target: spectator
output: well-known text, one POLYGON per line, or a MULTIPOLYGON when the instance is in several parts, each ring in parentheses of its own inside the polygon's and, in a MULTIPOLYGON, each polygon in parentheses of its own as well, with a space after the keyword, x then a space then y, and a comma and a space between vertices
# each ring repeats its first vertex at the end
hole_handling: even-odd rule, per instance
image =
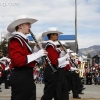
POLYGON ((95 83, 96 85, 100 84, 100 75, 98 71, 99 70, 96 70, 95 75, 95 83))
POLYGON ((86 83, 87 85, 91 85, 92 83, 92 75, 88 69, 88 73, 86 73, 86 83))

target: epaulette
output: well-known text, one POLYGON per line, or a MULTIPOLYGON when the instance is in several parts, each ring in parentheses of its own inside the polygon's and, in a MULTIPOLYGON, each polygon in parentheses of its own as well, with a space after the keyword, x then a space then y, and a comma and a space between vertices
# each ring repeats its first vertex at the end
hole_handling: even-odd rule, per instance
POLYGON ((48 42, 45 47, 45 50, 48 46, 52 46, 54 48, 56 47, 52 44, 48 42))
POLYGON ((28 43, 25 41, 24 38, 19 35, 18 34, 14 35, 12 38, 15 38, 19 40, 20 43, 20 42, 23 48, 23 42, 24 42, 30 51, 32 52, 32 50, 28 43), (22 41, 24 41, 22 42, 22 41))
POLYGON ((9 39, 12 40, 14 38, 16 38, 21 44, 23 47, 23 43, 21 39, 19 39, 21 38, 16 35, 13 36, 9 39))

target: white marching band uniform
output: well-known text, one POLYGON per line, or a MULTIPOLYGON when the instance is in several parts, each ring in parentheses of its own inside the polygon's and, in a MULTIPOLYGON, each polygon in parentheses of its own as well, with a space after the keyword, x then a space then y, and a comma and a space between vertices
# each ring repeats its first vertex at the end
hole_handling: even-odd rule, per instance
POLYGON ((6 57, 2 57, 0 60, 0 62, 4 64, 5 66, 5 71, 10 69, 9 65, 10 63, 10 59, 6 57), (6 65, 7 61, 9 64, 6 65))

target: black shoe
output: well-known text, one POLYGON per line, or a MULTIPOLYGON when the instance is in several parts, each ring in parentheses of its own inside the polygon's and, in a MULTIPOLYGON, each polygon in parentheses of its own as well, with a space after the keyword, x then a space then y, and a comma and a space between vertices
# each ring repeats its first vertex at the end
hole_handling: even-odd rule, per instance
POLYGON ((85 90, 87 88, 82 88, 82 90, 85 90))
POLYGON ((85 94, 81 92, 80 92, 77 94, 85 94))
POLYGON ((2 92, 1 88, 0 91, 1 92, 2 92))
POLYGON ((4 88, 6 89, 10 89, 9 86, 8 88, 4 88))
POLYGON ((77 94, 85 94, 81 92, 80 92, 77 94))
POLYGON ((81 99, 81 97, 80 97, 74 97, 72 98, 81 99))

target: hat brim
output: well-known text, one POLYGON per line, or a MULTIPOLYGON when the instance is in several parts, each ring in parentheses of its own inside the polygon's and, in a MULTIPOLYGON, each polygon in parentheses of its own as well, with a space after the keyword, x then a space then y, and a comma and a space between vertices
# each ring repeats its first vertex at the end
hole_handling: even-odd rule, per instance
POLYGON ((73 52, 71 53, 73 56, 77 56, 79 55, 73 52))
POLYGON ((73 51, 71 50, 68 52, 73 53, 73 51))
POLYGON ((0 60, 0 61, 4 60, 8 60, 7 59, 6 57, 2 57, 0 60))
POLYGON ((70 53, 74 53, 72 50, 68 49, 67 48, 67 52, 70 53))
POLYGON ((23 19, 19 19, 12 22, 7 28, 8 31, 10 32, 14 32, 15 31, 15 27, 23 23, 31 23, 32 24, 36 22, 38 20, 30 18, 29 18, 25 18, 23 19))
POLYGON ((46 31, 48 32, 44 32, 43 31, 42 36, 46 36, 47 34, 56 33, 59 35, 60 34, 64 34, 62 32, 58 31, 46 31))

